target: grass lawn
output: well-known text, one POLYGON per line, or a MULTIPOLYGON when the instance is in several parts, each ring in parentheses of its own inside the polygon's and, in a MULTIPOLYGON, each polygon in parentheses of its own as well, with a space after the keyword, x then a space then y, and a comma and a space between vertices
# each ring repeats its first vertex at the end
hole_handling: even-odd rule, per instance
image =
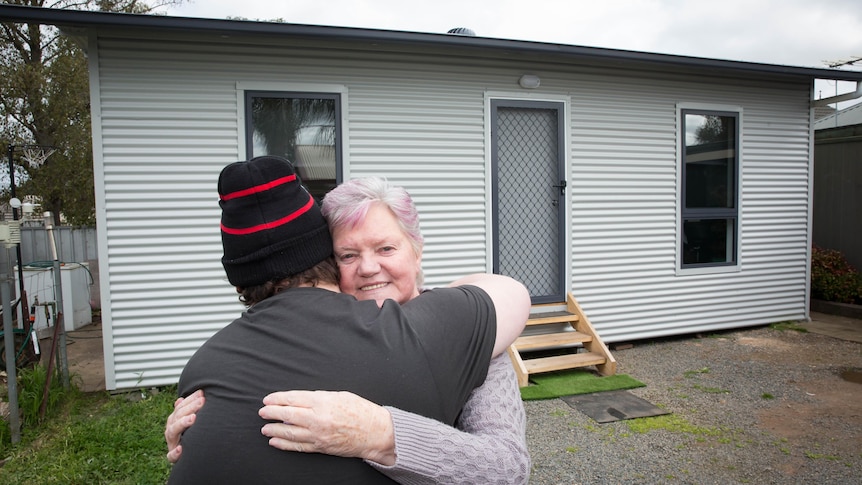
POLYGON ((38 421, 38 406, 30 394, 29 389, 41 389, 26 383, 18 387, 21 395, 19 406, 24 415, 20 442, 13 446, 7 422, 0 420, 0 460, 4 460, 0 473, 0 482, 5 485, 24 484, 165 484, 171 468, 165 457, 164 421, 172 409, 176 394, 175 388, 152 389, 113 396, 105 392, 81 393, 73 387, 67 390, 54 385, 50 394, 56 396, 42 421, 38 421))

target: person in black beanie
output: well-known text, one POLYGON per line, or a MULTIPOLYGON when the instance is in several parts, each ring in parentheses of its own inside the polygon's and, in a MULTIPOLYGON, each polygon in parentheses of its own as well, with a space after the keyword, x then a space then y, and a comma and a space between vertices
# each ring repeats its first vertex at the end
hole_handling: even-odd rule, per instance
POLYGON ((332 257, 332 241, 328 226, 316 202, 302 185, 291 164, 282 158, 264 155, 249 162, 236 162, 224 168, 218 180, 219 204, 222 210, 221 233, 224 254, 222 262, 229 281, 241 294, 240 300, 250 305, 276 293, 279 288, 295 286, 300 282, 313 284, 317 281, 338 285, 337 267, 332 257))
MULTIPOLYGON (((242 316, 215 334, 189 360, 177 386, 181 397, 202 388, 208 399, 181 440, 183 457, 172 469, 169 483, 195 484, 232 483, 394 483, 360 459, 309 453, 286 453, 268 445, 258 413, 263 397, 274 391, 289 389, 349 391, 377 403, 407 410, 452 425, 472 389, 483 382, 491 356, 500 354, 522 330, 530 307, 526 288, 509 278, 496 275, 472 275, 455 282, 452 287, 427 291, 401 306, 389 299, 380 307, 373 301, 360 301, 339 292, 330 233, 315 201, 302 186, 289 162, 277 157, 267 156, 229 165, 222 170, 218 184, 225 272, 248 308, 242 316)), ((380 435, 390 439, 393 432, 391 420, 368 416, 379 421, 380 435)))

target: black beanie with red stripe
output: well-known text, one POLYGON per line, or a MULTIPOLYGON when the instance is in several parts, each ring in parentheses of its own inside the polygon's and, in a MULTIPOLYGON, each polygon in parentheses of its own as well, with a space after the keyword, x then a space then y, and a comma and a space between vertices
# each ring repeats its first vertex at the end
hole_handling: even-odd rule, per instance
POLYGON ((232 285, 244 288, 292 276, 312 267, 332 255, 332 242, 328 226, 316 202, 302 185, 292 165, 285 159, 273 156, 261 156, 251 160, 232 163, 222 170, 218 182, 219 204, 222 210, 221 231, 224 254, 222 262, 229 281, 232 285))

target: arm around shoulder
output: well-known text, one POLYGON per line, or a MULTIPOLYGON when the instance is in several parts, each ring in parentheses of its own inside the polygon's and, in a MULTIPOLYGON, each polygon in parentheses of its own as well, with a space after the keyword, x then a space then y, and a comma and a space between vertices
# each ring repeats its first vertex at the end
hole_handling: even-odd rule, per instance
POLYGON ((493 303, 495 308, 497 324, 497 333, 494 347, 493 356, 499 355, 507 349, 522 332, 528 319, 531 303, 529 292, 523 284, 507 276, 483 273, 470 275, 460 278, 448 286, 472 285, 480 288, 489 296, 493 303))

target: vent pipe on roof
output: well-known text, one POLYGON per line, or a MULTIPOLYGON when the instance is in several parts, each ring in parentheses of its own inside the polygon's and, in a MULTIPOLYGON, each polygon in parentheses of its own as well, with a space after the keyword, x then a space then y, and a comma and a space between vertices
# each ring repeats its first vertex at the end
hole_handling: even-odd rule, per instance
POLYGON ((446 33, 451 34, 469 36, 473 36, 475 37, 476 35, 474 31, 468 28, 462 27, 458 27, 456 28, 451 29, 446 33))

